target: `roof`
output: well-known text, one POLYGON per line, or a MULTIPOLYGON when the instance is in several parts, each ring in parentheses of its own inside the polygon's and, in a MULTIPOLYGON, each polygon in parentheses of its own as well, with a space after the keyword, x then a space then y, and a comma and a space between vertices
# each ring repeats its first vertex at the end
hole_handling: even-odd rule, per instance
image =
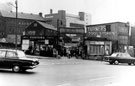
POLYGON ((95 26, 102 25, 113 24, 117 23, 126 24, 128 23, 122 22, 112 22, 108 23, 104 23, 98 24, 88 25, 85 27, 95 26))
MULTIPOLYGON (((44 18, 37 14, 33 14, 23 13, 18 13, 18 18, 26 19, 37 20, 44 20, 44 18)), ((12 12, 11 10, 11 12, 5 11, 0 11, 0 15, 4 17, 16 18, 16 12, 12 12)))
POLYGON ((35 22, 37 22, 44 27, 49 29, 56 30, 58 29, 56 28, 52 25, 42 22, 38 21, 35 22))
POLYGON ((5 49, 3 48, 1 49, 0 50, 9 51, 22 51, 18 49, 14 49, 6 48, 5 49))

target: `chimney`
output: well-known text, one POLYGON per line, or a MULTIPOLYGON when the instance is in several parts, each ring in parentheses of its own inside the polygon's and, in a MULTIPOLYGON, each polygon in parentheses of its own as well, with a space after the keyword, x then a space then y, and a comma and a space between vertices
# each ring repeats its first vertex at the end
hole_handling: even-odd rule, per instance
POLYGON ((44 17, 42 15, 42 12, 40 12, 39 15, 40 17, 44 17))
POLYGON ((54 13, 53 12, 52 8, 51 10, 50 8, 50 14, 54 13))

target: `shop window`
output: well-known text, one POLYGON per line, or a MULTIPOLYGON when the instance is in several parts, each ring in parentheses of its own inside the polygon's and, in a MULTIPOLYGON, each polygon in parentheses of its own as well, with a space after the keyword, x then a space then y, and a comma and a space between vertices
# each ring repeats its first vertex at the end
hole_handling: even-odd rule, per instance
POLYGON ((111 32, 111 25, 106 25, 106 32, 111 32))

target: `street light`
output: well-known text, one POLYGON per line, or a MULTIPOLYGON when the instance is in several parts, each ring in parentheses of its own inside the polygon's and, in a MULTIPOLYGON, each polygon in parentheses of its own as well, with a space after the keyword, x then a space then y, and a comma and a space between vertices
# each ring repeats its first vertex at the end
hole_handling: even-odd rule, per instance
POLYGON ((17 34, 18 24, 18 20, 17 22, 18 18, 18 1, 16 0, 15 3, 15 5, 11 4, 13 3, 7 3, 10 5, 16 8, 16 24, 15 37, 15 47, 17 50, 17 34))

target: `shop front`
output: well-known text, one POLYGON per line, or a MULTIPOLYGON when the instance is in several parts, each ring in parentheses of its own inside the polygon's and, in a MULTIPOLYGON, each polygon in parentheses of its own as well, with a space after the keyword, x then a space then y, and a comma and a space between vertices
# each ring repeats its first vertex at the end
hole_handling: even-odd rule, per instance
POLYGON ((97 56, 110 55, 112 52, 112 42, 107 40, 87 40, 86 39, 85 44, 87 47, 87 55, 97 56))
POLYGON ((53 49, 57 46, 58 42, 57 31, 53 27, 48 25, 44 23, 39 22, 35 22, 33 23, 28 27, 27 27, 25 31, 25 35, 22 36, 21 39, 22 50, 26 51, 27 54, 41 55, 44 56, 53 56, 53 49))

